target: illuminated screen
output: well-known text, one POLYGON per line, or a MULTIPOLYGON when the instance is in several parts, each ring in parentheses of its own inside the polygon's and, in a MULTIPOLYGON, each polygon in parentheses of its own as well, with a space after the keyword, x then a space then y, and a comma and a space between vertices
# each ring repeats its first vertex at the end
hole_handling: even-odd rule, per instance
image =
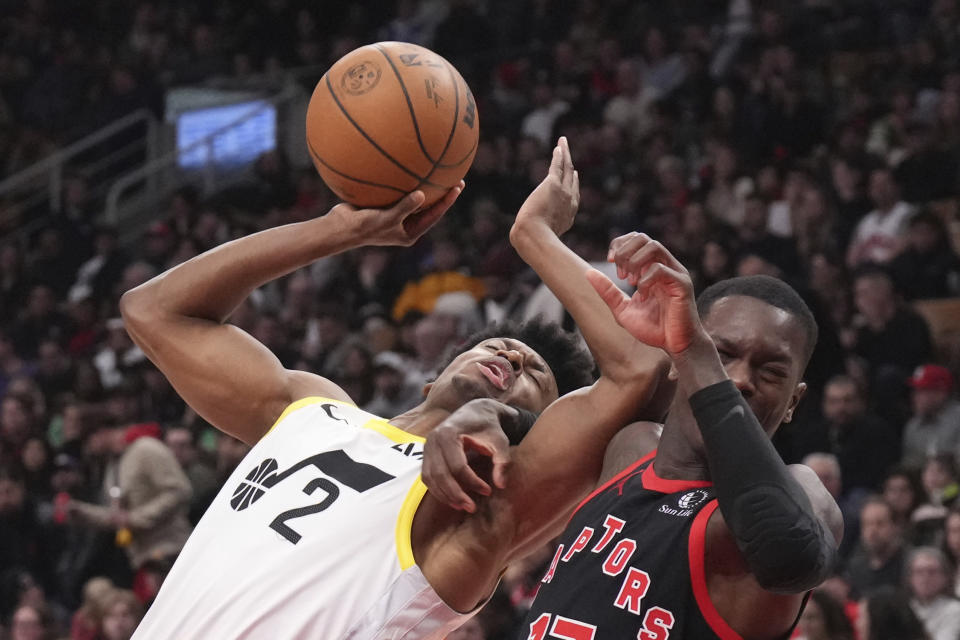
POLYGON ((212 151, 214 163, 218 165, 240 165, 253 162, 261 153, 275 149, 277 140, 277 114, 274 106, 264 101, 253 101, 182 112, 177 116, 177 144, 179 164, 182 168, 201 168, 208 162, 208 156, 212 151), (231 126, 215 137, 212 145, 192 145, 240 120, 244 120, 235 126, 231 126))

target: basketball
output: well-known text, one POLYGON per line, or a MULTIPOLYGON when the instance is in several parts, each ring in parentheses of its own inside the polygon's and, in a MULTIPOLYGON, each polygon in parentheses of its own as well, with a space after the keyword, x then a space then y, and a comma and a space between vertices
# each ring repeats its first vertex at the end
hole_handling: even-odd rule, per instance
POLYGON ((424 47, 404 42, 380 42, 355 49, 333 64, 320 80, 310 100, 306 118, 306 137, 311 158, 322 179, 338 197, 358 207, 382 207, 392 205, 409 192, 419 189, 426 195, 425 206, 435 202, 463 178, 472 163, 478 144, 479 122, 473 95, 459 72, 444 58, 424 47))

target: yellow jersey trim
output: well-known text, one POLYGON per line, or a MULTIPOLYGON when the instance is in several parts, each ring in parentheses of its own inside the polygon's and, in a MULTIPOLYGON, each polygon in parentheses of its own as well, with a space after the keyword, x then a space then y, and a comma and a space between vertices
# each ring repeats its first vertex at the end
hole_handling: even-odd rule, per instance
POLYGON ((415 514, 427 490, 419 474, 407 494, 401 507, 396 526, 396 548, 401 570, 404 571, 413 566, 415 561, 412 549, 411 535, 412 523, 415 514))
POLYGON ((373 418, 365 423, 363 427, 377 432, 397 443, 405 444, 406 443, 425 443, 425 438, 407 432, 389 423, 386 419, 378 418, 373 418))
POLYGON ((356 408, 356 405, 339 400, 323 397, 315 396, 313 397, 306 397, 296 401, 287 406, 278 418, 266 433, 265 436, 272 432, 277 426, 281 422, 291 413, 306 406, 321 403, 335 403, 344 406, 356 408))

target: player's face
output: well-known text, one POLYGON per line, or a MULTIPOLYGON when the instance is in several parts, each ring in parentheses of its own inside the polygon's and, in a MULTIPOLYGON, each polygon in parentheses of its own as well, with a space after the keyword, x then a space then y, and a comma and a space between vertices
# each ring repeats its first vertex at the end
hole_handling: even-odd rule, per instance
POLYGON ((492 398, 509 405, 539 413, 558 397, 557 385, 553 373, 543 358, 523 342, 509 338, 491 338, 480 343, 471 349, 459 355, 438 377, 431 387, 430 395, 453 399, 457 407, 474 398, 492 398))
POLYGON ((794 409, 806 390, 806 385, 801 382, 804 366, 802 362, 806 336, 798 321, 789 313, 755 298, 744 296, 730 296, 716 301, 702 322, 705 329, 714 341, 727 374, 744 396, 766 432, 772 435, 782 422, 791 420, 794 409))

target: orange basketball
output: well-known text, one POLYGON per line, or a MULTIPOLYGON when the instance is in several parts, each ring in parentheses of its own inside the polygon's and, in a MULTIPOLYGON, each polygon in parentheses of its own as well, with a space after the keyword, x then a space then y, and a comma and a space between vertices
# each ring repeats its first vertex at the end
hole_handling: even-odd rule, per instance
POLYGON ((312 96, 307 110, 306 135, 311 157, 324 182, 342 199, 360 207, 383 207, 394 203, 407 193, 420 188, 425 194, 427 204, 434 202, 463 178, 472 163, 478 144, 479 123, 472 93, 458 71, 442 57, 424 47, 402 42, 382 42, 358 48, 337 61, 320 80, 312 96))

